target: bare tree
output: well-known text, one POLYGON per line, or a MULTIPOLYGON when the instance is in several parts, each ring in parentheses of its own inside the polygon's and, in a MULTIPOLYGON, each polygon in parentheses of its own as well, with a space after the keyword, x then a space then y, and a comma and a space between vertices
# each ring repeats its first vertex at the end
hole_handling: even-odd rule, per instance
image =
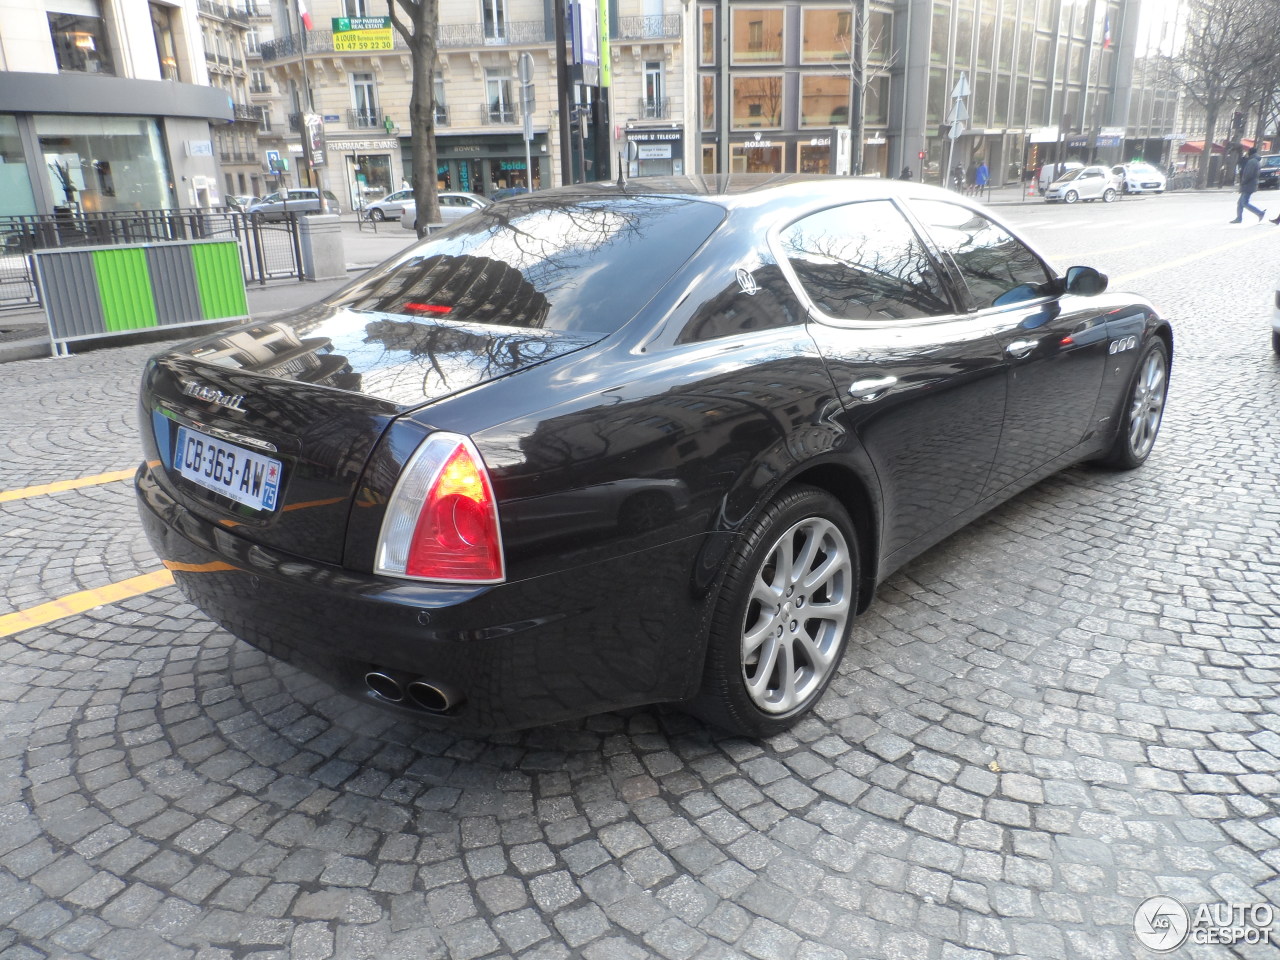
MULTIPOLYGON (((1257 37, 1260 31, 1274 32, 1274 22, 1269 27, 1259 22, 1260 9, 1270 6, 1253 0, 1189 0, 1184 42, 1180 50, 1167 59, 1166 64, 1172 81, 1204 108, 1206 118, 1205 155, 1210 158, 1219 116, 1225 108, 1237 102, 1252 85, 1259 66, 1257 37)), ((1202 163, 1197 176, 1197 188, 1207 186, 1210 163, 1202 163)))
POLYGON ((409 47, 412 71, 410 109, 411 144, 413 153, 412 182, 417 214, 415 226, 419 237, 425 235, 428 224, 440 221, 440 215, 437 191, 437 158, 435 136, 434 80, 438 56, 436 40, 438 17, 438 0, 388 0, 388 9, 393 26, 409 47))

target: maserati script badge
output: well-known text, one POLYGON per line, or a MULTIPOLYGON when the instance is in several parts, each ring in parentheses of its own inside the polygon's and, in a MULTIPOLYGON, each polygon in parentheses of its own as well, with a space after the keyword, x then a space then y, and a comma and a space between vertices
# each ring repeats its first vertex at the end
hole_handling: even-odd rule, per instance
POLYGON ((215 388, 194 380, 182 380, 182 390, 184 394, 225 408, 243 412, 247 412, 242 405, 245 396, 227 394, 215 388))

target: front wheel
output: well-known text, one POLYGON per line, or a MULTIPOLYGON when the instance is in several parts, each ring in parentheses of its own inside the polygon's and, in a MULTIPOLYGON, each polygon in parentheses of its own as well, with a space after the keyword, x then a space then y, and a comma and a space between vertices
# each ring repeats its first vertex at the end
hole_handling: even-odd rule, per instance
POLYGON ((1105 190, 1102 198, 1105 203, 1113 203, 1116 199, 1116 190, 1109 188, 1105 190))
POLYGON ((1079 198, 1079 194, 1073 190, 1068 190, 1063 198, 1066 203, 1071 204, 1077 202, 1079 198))
POLYGON ((1142 354, 1129 390, 1117 435, 1111 447, 1098 461, 1101 465, 1121 469, 1133 469, 1145 462, 1151 452, 1161 424, 1168 386, 1169 359, 1167 348, 1161 339, 1153 337, 1142 354))
POLYGON ((691 708, 703 718, 731 732, 750 737, 769 737, 790 727, 816 704, 835 674, 847 641, 857 603, 859 560, 852 521, 843 506, 825 490, 796 485, 767 506, 737 546, 728 566, 713 615, 701 692, 691 708))

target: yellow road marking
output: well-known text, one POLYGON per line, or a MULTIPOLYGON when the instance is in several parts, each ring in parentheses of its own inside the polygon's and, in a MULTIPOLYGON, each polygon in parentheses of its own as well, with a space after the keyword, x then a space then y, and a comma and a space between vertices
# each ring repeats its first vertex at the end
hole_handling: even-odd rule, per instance
POLYGON ((0 616, 0 639, 5 637, 98 607, 172 585, 173 577, 170 570, 164 569, 97 588, 76 593, 21 611, 0 616))
POLYGON ((104 484, 132 478, 136 471, 134 467, 129 469, 118 471, 24 488, 8 491, 0 491, 0 502, 7 502, 74 489, 82 487, 104 484))

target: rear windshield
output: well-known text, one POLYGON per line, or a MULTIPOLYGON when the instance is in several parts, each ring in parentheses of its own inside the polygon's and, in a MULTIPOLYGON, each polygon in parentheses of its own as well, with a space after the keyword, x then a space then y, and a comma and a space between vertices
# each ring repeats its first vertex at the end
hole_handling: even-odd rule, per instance
POLYGON ((634 316, 710 235, 723 218, 722 208, 706 202, 662 196, 542 199, 535 196, 508 200, 469 215, 454 228, 413 247, 406 255, 375 272, 331 301, 352 310, 514 327, 533 327, 550 330, 610 333, 634 316))

